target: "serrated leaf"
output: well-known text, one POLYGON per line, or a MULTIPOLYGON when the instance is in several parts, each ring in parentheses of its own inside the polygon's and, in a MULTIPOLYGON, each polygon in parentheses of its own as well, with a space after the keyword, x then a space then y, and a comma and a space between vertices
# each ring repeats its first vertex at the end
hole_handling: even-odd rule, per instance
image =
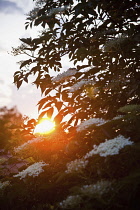
POLYGON ((36 124, 36 120, 34 119, 30 119, 32 120, 29 120, 27 124, 29 125, 36 124))
POLYGON ((52 117, 54 110, 54 108, 52 107, 48 110, 47 111, 47 115, 50 119, 52 117))
POLYGON ((46 96, 49 92, 50 94, 51 89, 47 89, 45 92, 45 94, 46 96))
POLYGON ((74 65, 79 61, 75 60, 74 60, 74 65))
POLYGON ((30 38, 25 38, 27 39, 23 38, 21 39, 20 40, 26 44, 31 45, 32 43, 32 39, 30 38))
POLYGON ((58 113, 54 119, 54 120, 56 124, 60 124, 63 119, 63 115, 60 111, 60 113, 58 113))
POLYGON ((62 94, 62 99, 63 101, 67 101, 68 97, 68 95, 67 91, 63 91, 62 94))
POLYGON ((61 107, 62 109, 63 102, 56 102, 55 105, 58 111, 60 111, 61 107))
MULTIPOLYGON (((49 96, 48 96, 44 98, 39 101, 37 105, 39 105, 38 109, 40 110, 47 101, 52 100, 53 97, 49 96)), ((51 101, 50 103, 52 103, 51 101)))
POLYGON ((47 111, 43 111, 40 115, 39 114, 38 121, 42 119, 43 118, 46 113, 47 115, 47 111))
POLYGON ((43 94, 46 89, 46 84, 42 83, 44 84, 41 83, 40 85, 41 93, 43 94))
POLYGON ((20 69, 26 65, 29 65, 32 61, 32 59, 27 60, 23 61, 21 65, 20 64, 20 69))
POLYGON ((75 118, 75 115, 73 115, 68 122, 68 124, 71 124, 75 118))
POLYGON ((19 80, 21 81, 17 81, 16 84, 17 88, 19 89, 23 81, 24 80, 19 80))
POLYGON ((25 24, 25 29, 26 31, 29 26, 29 24, 28 24, 26 26, 25 24))
POLYGON ((44 71, 48 73, 49 72, 47 67, 43 67, 44 71))
POLYGON ((36 66, 32 68, 31 71, 32 72, 35 74, 38 70, 39 72, 39 68, 40 67, 36 66))
POLYGON ((54 97, 50 96, 48 96, 44 98, 39 101, 37 105, 43 103, 47 102, 47 101, 52 99, 54 97))
POLYGON ((53 102, 50 102, 48 103, 44 106, 41 108, 44 109, 51 107, 52 103, 53 102))
POLYGON ((77 126, 78 122, 79 119, 77 118, 74 123, 74 127, 77 126))
POLYGON ((29 74, 26 74, 24 78, 24 80, 27 84, 28 82, 28 78, 29 74))
POLYGON ((17 75, 15 76, 14 77, 14 83, 17 83, 19 76, 17 75))
POLYGON ((20 71, 16 71, 14 74, 15 77, 16 75, 22 73, 20 71))

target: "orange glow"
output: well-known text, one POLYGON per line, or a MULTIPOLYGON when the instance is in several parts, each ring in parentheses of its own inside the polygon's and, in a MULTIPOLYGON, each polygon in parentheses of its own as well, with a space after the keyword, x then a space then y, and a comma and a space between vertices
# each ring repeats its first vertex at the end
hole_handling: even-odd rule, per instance
POLYGON ((38 123, 40 124, 37 124, 34 130, 34 134, 37 135, 43 135, 47 134, 51 132, 55 129, 55 122, 51 120, 48 118, 44 118, 38 123))

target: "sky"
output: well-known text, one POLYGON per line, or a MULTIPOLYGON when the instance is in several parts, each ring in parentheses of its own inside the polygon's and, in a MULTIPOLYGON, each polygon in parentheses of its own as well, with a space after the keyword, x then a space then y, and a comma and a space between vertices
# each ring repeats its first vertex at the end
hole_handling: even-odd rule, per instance
MULTIPOLYGON (((32 117, 37 118, 38 112, 37 102, 41 99, 41 94, 39 89, 37 89, 35 85, 24 83, 23 84, 18 91, 16 87, 13 83, 13 73, 19 70, 19 66, 17 62, 24 59, 12 55, 11 52, 12 47, 16 47, 21 44, 19 38, 25 38, 35 36, 37 35, 37 31, 42 28, 37 28, 25 30, 26 15, 34 6, 33 0, 0 0, 0 108, 6 106, 10 108, 17 105, 18 110, 24 115, 28 115, 31 119, 32 117)), ((65 58, 64 69, 65 71, 69 67, 67 59, 65 58)))

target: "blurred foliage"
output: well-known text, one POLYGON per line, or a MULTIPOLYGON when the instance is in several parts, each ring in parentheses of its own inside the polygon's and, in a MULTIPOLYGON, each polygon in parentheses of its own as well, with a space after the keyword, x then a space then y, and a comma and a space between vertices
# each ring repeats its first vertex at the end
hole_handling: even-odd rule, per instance
POLYGON ((15 132, 16 132, 16 136, 18 132, 17 130, 19 130, 23 124, 23 118, 21 114, 18 111, 16 107, 9 109, 7 107, 4 107, 0 108, 0 149, 2 149, 8 146, 9 143, 15 132))
POLYGON ((21 113, 18 111, 16 107, 10 108, 9 110, 6 106, 1 108, 0 109, 0 149, 10 149, 10 147, 14 148, 13 147, 20 144, 26 140, 28 140, 33 137, 31 135, 31 134, 36 122, 34 119, 31 120, 26 116, 23 117, 21 113))

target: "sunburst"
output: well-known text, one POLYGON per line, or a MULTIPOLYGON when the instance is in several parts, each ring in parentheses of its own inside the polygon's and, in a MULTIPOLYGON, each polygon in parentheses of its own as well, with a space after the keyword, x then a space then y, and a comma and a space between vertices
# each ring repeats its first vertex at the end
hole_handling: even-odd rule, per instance
POLYGON ((48 118, 44 118, 41 120, 40 121, 36 126, 34 130, 34 134, 37 135, 43 135, 48 134, 54 130, 55 128, 55 122, 48 118))

